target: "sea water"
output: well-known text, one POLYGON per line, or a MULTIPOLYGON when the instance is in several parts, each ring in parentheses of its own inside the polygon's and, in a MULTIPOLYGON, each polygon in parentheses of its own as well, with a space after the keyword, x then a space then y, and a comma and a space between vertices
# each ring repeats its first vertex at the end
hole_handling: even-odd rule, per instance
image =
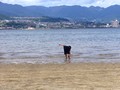
POLYGON ((108 29, 68 29, 40 30, 0 30, 0 63, 37 63, 41 64, 48 63, 63 63, 65 62, 65 58, 63 52, 63 47, 58 44, 71 45, 71 48, 72 46, 71 53, 72 54, 71 61, 72 63, 85 62, 120 62, 120 29, 112 29, 106 28, 108 29))

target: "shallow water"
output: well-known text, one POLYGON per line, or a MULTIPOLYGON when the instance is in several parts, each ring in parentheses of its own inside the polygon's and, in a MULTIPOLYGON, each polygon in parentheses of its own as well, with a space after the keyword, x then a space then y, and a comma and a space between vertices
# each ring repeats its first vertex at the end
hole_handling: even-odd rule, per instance
POLYGON ((64 63, 65 59, 63 53, 63 48, 58 45, 60 44, 71 45, 72 47, 72 55, 71 62, 75 63, 78 62, 119 62, 120 60, 120 30, 118 29, 66 29, 62 30, 58 29, 59 30, 0 30, 0 63, 64 63))

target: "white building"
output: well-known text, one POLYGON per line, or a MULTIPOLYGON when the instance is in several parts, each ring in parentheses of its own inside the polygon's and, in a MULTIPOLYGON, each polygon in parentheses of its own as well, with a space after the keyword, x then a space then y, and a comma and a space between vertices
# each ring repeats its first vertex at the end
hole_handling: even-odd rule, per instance
POLYGON ((119 26, 119 21, 117 20, 115 20, 111 22, 111 26, 115 28, 118 28, 120 25, 119 26))

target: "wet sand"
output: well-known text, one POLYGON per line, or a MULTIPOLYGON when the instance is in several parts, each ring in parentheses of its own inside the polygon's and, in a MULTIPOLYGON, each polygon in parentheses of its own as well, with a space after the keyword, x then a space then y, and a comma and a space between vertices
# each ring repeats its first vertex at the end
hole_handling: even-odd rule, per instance
POLYGON ((80 63, 78 64, 43 64, 45 65, 37 64, 16 64, 18 65, 12 64, 8 64, 10 65, 4 64, 0 64, 0 90, 120 90, 120 64, 100 63, 80 63))

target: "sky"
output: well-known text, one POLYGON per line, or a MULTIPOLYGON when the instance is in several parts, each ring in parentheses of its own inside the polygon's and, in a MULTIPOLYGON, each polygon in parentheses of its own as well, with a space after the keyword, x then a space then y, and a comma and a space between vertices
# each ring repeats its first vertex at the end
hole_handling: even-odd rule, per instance
POLYGON ((116 5, 116 4, 120 5, 120 0, 0 0, 0 2, 12 4, 18 4, 24 6, 28 6, 32 5, 43 6, 49 7, 54 6, 66 5, 70 6, 74 5, 87 6, 85 7, 93 6, 108 7, 112 5, 116 5))

